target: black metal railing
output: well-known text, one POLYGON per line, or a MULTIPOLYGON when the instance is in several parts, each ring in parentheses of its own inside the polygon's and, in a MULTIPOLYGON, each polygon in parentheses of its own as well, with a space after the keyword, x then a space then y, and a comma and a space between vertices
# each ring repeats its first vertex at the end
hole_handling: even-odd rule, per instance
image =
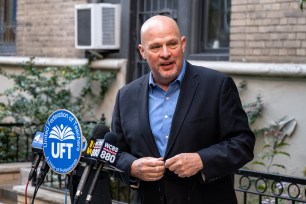
MULTIPOLYGON (((237 196, 239 204, 306 204, 306 178, 300 178, 275 174, 245 170, 241 169, 236 172, 235 177, 235 189, 237 196)), ((128 204, 132 203, 133 197, 133 191, 127 186, 123 184, 113 177, 111 175, 111 183, 112 197, 115 203, 128 204)), ((56 179, 57 175, 53 172, 53 185, 51 189, 54 189, 58 191, 63 191, 65 179, 61 174, 61 178, 56 179)))
MULTIPOLYGON (((238 203, 241 204, 304 204, 306 203, 306 178, 288 176, 248 170, 243 169, 239 169, 235 174, 235 190, 237 195, 238 203)), ((121 185, 121 188, 118 188, 116 195, 122 195, 117 197, 113 196, 114 200, 124 203, 132 203, 131 198, 132 191, 126 186, 119 183, 118 185, 121 185), (125 199, 129 197, 129 200, 125 199)))
POLYGON ((110 180, 111 182, 110 184, 112 192, 112 197, 113 201, 114 201, 122 203, 132 203, 133 199, 133 194, 134 194, 130 187, 129 187, 116 179, 112 175, 110 180))
POLYGON ((31 125, 26 125, 19 123, 0 123, 0 163, 23 162, 32 160, 31 155, 31 144, 35 130, 34 129, 35 127, 31 125))
POLYGON ((290 203, 295 204, 299 204, 306 203, 306 179, 304 178, 295 177, 269 173, 250 171, 241 169, 236 172, 235 179, 235 189, 237 193, 240 203, 246 204, 248 203, 252 203, 267 204, 265 203, 285 204, 290 203))

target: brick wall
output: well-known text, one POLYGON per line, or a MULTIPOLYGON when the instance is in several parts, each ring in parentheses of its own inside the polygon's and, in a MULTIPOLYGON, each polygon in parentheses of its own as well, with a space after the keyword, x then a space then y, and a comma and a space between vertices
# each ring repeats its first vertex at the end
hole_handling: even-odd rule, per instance
POLYGON ((86 0, 17 0, 17 26, 16 49, 16 55, 21 56, 59 57, 84 57, 84 51, 75 49, 74 44, 74 5, 80 3, 86 3, 86 0))
POLYGON ((230 39, 230 61, 251 62, 293 63, 306 63, 306 11, 302 12, 299 8, 299 0, 232 0, 231 30, 230 39))

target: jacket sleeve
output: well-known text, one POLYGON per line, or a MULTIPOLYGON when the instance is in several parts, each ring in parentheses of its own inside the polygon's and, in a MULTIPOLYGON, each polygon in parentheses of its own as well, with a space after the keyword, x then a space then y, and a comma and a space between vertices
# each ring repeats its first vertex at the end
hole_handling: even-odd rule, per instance
POLYGON ((137 159, 137 158, 130 154, 129 153, 130 151, 125 139, 123 130, 121 126, 122 120, 120 113, 120 102, 121 104, 120 97, 120 91, 118 91, 115 104, 112 118, 111 131, 116 134, 117 138, 117 145, 119 149, 118 157, 115 167, 123 171, 119 176, 122 181, 126 184, 129 185, 134 184, 133 180, 137 180, 134 178, 130 177, 130 172, 132 163, 137 159))
POLYGON ((204 165, 203 173, 204 173, 206 181, 214 180, 227 175, 232 174, 238 169, 253 159, 253 153, 255 142, 255 136, 249 127, 247 115, 243 109, 242 106, 237 88, 231 77, 225 77, 222 84, 220 92, 218 108, 218 141, 217 143, 199 151, 201 157, 204 165))

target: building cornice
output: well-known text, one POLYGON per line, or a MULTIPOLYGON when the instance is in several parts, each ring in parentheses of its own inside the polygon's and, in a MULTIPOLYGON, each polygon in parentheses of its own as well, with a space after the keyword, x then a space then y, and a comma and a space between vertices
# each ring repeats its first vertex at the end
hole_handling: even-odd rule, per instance
POLYGON ((300 77, 306 77, 306 64, 287 64, 265 63, 251 63, 229 62, 209 61, 205 61, 187 60, 192 64, 206 67, 210 68, 229 74, 235 75, 256 76, 279 77, 289 77, 293 78, 300 77))
MULTIPOLYGON (((187 60, 192 64, 206 67, 214 69, 228 74, 235 75, 255 76, 278 77, 303 78, 306 77, 306 64, 293 64, 279 63, 281 64, 273 63, 251 63, 233 62, 213 61, 209 61, 187 60)), ((56 66, 60 67, 71 66, 80 66, 84 65, 88 63, 88 59, 72 58, 55 58, 35 57, 34 62, 36 66, 56 66)), ((91 63, 91 67, 97 69, 110 69, 119 70, 127 65, 127 59, 102 59, 100 60, 96 60, 91 63)), ((30 57, 16 57, 0 56, 0 65, 19 65, 23 64, 31 59, 30 57)))
MULTIPOLYGON (((54 66, 58 67, 75 66, 80 66, 85 65, 88 63, 88 59, 68 58, 51 58, 39 57, 35 57, 34 60, 33 60, 36 66, 54 66)), ((101 60, 97 60, 92 62, 91 65, 92 68, 101 69, 111 69, 118 70, 126 66, 127 60, 125 59, 103 59, 101 60)), ((24 64, 32 58, 28 57, 6 57, 0 56, 0 65, 20 65, 24 64)))

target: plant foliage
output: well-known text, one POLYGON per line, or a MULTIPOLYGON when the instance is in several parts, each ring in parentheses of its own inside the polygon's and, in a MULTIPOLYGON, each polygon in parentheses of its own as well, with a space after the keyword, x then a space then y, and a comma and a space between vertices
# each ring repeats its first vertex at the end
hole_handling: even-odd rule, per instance
MULTIPOLYGON (((274 167, 282 169, 286 169, 285 165, 279 163, 275 163, 275 158, 278 156, 283 156, 290 157, 289 153, 283 150, 284 146, 285 147, 290 145, 286 142, 285 143, 286 138, 292 135, 295 129, 297 122, 293 119, 288 119, 284 117, 279 120, 274 122, 266 127, 261 128, 257 129, 253 129, 253 131, 257 137, 263 137, 265 145, 263 146, 262 150, 257 157, 257 159, 252 160, 252 164, 261 166, 265 168, 267 172, 270 172, 271 168, 274 167)), ((255 101, 244 104, 243 103, 243 107, 248 117, 250 127, 257 120, 261 116, 263 111, 263 107, 262 96, 258 94, 255 101)), ((247 81, 241 81, 238 87, 240 93, 247 88, 247 81)))
POLYGON ((285 156, 290 158, 290 154, 282 149, 285 147, 290 145, 286 141, 285 143, 286 138, 291 136, 295 129, 297 122, 293 119, 288 119, 284 116, 283 118, 264 128, 254 131, 257 136, 263 136, 265 144, 262 149, 262 152, 259 153, 258 157, 260 160, 253 161, 253 164, 260 165, 266 168, 267 172, 270 172, 271 168, 274 167, 280 168, 285 170, 286 169, 285 165, 279 163, 275 163, 275 156, 285 156))
MULTIPOLYGON (((13 81, 14 85, 0 94, 1 100, 3 101, 0 105, 0 121, 4 122, 8 120, 12 123, 21 124, 28 132, 32 137, 35 131, 43 131, 43 127, 49 116, 55 111, 59 109, 66 109, 75 114, 79 121, 82 128, 83 135, 88 136, 94 125, 92 123, 96 123, 100 120, 95 117, 95 112, 94 108, 96 104, 101 104, 108 87, 115 78, 116 73, 90 69, 89 65, 79 66, 55 67, 37 68, 34 63, 34 57, 22 66, 22 73, 9 73, 0 68, 0 74, 8 79, 13 81), (77 94, 72 91, 72 83, 78 81, 82 82, 83 86, 79 89, 77 94), (91 118, 92 122, 90 124, 85 118, 91 118)), ((0 145, 0 153, 5 145, 1 141, 0 145)), ((2 136, 2 141, 8 143, 2 136)), ((12 139, 8 136, 7 140, 12 139)))
POLYGON ((306 0, 300 0, 300 8, 303 12, 304 6, 304 2, 305 4, 306 0))

